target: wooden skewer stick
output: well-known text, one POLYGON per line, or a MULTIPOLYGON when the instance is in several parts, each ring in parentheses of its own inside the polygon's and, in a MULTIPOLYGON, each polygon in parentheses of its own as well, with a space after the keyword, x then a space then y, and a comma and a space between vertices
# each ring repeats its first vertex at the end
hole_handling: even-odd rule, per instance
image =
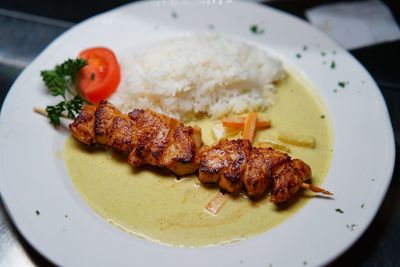
POLYGON ((332 195, 334 194, 326 190, 311 184, 307 183, 302 183, 301 186, 304 189, 311 190, 309 191, 320 193, 327 195, 332 195))
MULTIPOLYGON (((45 108, 39 107, 34 107, 33 110, 35 112, 46 117, 48 117, 48 114, 45 108)), ((71 120, 72 119, 67 116, 68 115, 63 114, 62 113, 61 117, 64 118, 71 120)))

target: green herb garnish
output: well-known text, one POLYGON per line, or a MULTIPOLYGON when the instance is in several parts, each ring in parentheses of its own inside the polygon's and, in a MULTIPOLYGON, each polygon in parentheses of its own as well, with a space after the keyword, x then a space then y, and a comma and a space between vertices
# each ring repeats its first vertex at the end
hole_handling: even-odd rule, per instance
POLYGON ((342 210, 339 208, 338 208, 334 210, 336 211, 336 212, 344 214, 342 213, 344 213, 343 210, 342 210))
POLYGON ((336 68, 336 64, 335 61, 332 61, 331 63, 331 67, 330 65, 331 69, 335 69, 336 68))
POLYGON ((354 224, 350 224, 352 225, 346 224, 346 226, 350 231, 354 231, 354 228, 358 225, 354 224))
POLYGON ((178 17, 178 13, 177 15, 176 11, 172 11, 171 14, 172 18, 177 19, 178 17))
POLYGON ((91 73, 91 80, 94 81, 95 77, 95 73, 91 73))
POLYGON ((80 111, 85 101, 75 92, 71 90, 76 84, 77 74, 83 67, 87 65, 87 61, 83 59, 69 59, 60 65, 56 65, 54 69, 50 70, 43 70, 40 74, 44 82, 50 93, 54 96, 61 96, 64 100, 53 106, 47 106, 46 109, 50 122, 54 125, 60 125, 60 118, 65 110, 69 118, 74 118, 80 111), (73 97, 69 95, 74 95, 73 97))
POLYGON ((346 84, 345 82, 338 82, 338 85, 343 88, 347 85, 346 84))
POLYGON ((364 208, 365 204, 363 203, 361 206, 361 208, 364 208))
POLYGON ((295 56, 297 57, 295 58, 299 58, 297 59, 301 58, 301 54, 297 53, 295 56))
POLYGON ((320 118, 323 119, 325 118, 325 115, 321 115, 320 118))
POLYGON ((37 209, 35 212, 38 217, 40 214, 40 213, 37 209))
POLYGON ((258 25, 254 25, 256 24, 252 25, 250 28, 250 31, 254 34, 262 34, 264 33, 264 29, 258 27, 258 25))

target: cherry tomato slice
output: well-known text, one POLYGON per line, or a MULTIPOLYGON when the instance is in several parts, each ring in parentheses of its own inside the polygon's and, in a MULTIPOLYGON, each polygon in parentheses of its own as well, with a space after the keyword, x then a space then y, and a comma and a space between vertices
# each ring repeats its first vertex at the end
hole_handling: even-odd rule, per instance
POLYGON ((95 104, 110 97, 116 90, 120 81, 120 67, 114 53, 110 49, 103 47, 93 47, 95 48, 90 48, 83 51, 79 54, 79 58, 86 59, 89 64, 82 68, 78 74, 77 80, 78 86, 83 96, 90 102, 95 104))

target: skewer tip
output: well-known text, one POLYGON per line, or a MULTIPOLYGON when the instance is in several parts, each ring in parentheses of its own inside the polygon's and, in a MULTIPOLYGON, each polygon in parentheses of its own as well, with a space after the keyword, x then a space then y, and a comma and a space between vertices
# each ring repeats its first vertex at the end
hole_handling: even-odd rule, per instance
POLYGON ((302 183, 301 187, 305 189, 309 190, 316 193, 321 193, 325 195, 332 195, 334 194, 329 191, 324 189, 311 184, 306 183, 302 183))
POLYGON ((48 116, 47 112, 44 108, 38 107, 33 107, 33 111, 37 113, 46 117, 48 116))

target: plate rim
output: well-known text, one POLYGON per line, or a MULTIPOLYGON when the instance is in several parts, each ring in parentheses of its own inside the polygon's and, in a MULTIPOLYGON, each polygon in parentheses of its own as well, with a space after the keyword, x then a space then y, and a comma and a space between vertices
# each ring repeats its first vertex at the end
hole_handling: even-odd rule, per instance
MULTIPOLYGON (((385 118, 388 126, 391 130, 388 137, 392 140, 391 155, 389 156, 393 161, 388 163, 389 167, 388 171, 390 178, 386 180, 384 192, 380 197, 375 208, 372 212, 371 220, 361 229, 356 234, 352 241, 340 251, 336 253, 331 258, 326 260, 323 264, 330 262, 339 256, 356 242, 366 230, 376 215, 380 207, 389 187, 393 174, 395 162, 395 147, 393 130, 388 110, 382 94, 372 77, 364 67, 349 53, 343 49, 342 53, 349 57, 357 64, 359 68, 365 71, 377 89, 375 93, 381 97, 378 100, 383 108, 386 116, 385 118)), ((77 24, 63 33, 51 42, 21 73, 11 87, 4 101, 0 115, 0 135, 3 131, 1 126, 4 119, 3 110, 5 110, 8 102, 9 102, 16 90, 15 88, 22 80, 33 67, 43 56, 48 49, 56 45, 60 42, 72 31, 76 31, 80 27, 100 17, 104 17, 108 15, 130 7, 135 5, 148 5, 148 2, 138 2, 136 3, 130 3, 87 19, 77 24)), ((4 186, 0 186, 0 191, 4 205, 10 218, 17 227, 18 231, 23 235, 24 239, 28 241, 38 252, 56 264, 62 264, 49 255, 36 244, 36 241, 31 240, 30 234, 23 231, 24 228, 14 218, 13 212, 8 207, 8 206, 4 191, 4 186)), ((289 17, 310 27, 322 34, 326 37, 326 35, 306 22, 292 15, 261 4, 244 2, 243 0, 243 4, 256 6, 262 9, 268 9, 278 13, 283 16, 289 17)), ((4 168, 0 168, 0 176, 4 168)), ((337 44, 328 37, 332 43, 337 44)), ((0 146, 2 143, 0 140, 0 146)), ((4 185, 2 181, 0 183, 4 185)))

